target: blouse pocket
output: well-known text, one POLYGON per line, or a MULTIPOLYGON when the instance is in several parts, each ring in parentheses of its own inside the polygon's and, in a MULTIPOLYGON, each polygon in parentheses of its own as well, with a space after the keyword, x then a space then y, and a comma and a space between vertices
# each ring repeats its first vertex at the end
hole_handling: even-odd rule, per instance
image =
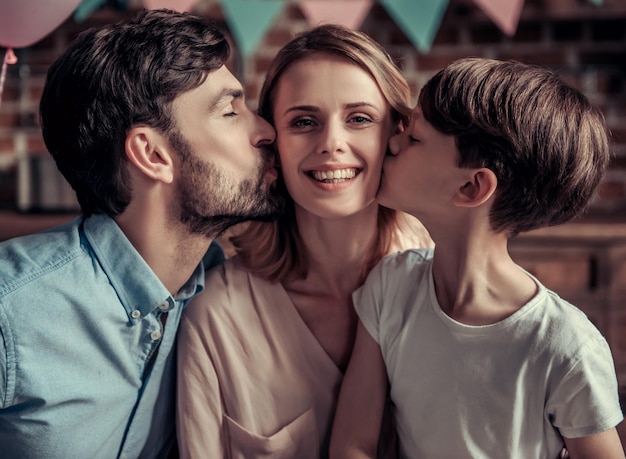
POLYGON ((258 435, 247 430, 227 415, 224 415, 224 420, 229 435, 231 459, 254 459, 261 458, 284 459, 319 459, 320 455, 319 446, 319 436, 313 408, 310 408, 269 437, 258 435))

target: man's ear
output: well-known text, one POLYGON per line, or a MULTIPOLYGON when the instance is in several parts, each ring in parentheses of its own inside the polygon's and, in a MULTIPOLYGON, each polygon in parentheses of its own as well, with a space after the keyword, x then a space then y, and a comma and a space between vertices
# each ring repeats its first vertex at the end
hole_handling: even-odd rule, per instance
POLYGON ((484 168, 478 169, 468 169, 471 173, 466 181, 456 192, 453 200, 455 205, 462 207, 476 207, 483 204, 493 196, 497 187, 497 179, 494 173, 490 169, 484 168))
POLYGON ((139 126, 130 130, 126 136, 125 147, 126 154, 131 163, 135 165, 141 172, 151 179, 167 183, 172 183, 174 175, 174 169, 169 142, 161 133, 150 127, 144 126, 139 126))

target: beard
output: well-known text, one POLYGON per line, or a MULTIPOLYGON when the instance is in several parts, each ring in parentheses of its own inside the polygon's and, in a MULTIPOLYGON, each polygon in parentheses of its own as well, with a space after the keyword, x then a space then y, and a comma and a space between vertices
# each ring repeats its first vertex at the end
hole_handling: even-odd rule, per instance
POLYGON ((193 234, 200 234, 210 238, 216 238, 233 225, 249 220, 262 221, 273 221, 280 215, 284 206, 284 199, 273 186, 267 186, 265 182, 265 173, 271 167, 273 154, 269 151, 264 150, 255 176, 244 178, 228 175, 214 163, 199 158, 180 134, 170 135, 170 142, 178 152, 181 163, 180 168, 180 180, 178 188, 179 221, 193 234))

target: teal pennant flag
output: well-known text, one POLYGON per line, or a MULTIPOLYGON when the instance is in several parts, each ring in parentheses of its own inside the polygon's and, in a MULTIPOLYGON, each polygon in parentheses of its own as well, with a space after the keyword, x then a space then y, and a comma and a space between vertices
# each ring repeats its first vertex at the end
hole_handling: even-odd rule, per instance
POLYGON ((246 57, 252 54, 267 31, 272 24, 276 16, 280 13, 284 6, 284 0, 221 0, 221 6, 228 24, 235 40, 242 55, 246 57))
POLYGON ((430 50, 432 43, 437 32, 448 4, 448 0, 380 0, 387 11, 415 46, 421 51, 426 52, 430 50))
POLYGON ((74 12, 74 19, 78 22, 82 22, 94 12, 99 9, 106 4, 106 0, 82 0, 78 7, 74 12))
POLYGON ((129 0, 82 0, 74 12, 73 16, 76 22, 81 22, 88 18, 94 12, 104 7, 113 7, 122 11, 126 10, 128 6, 127 4, 129 0))

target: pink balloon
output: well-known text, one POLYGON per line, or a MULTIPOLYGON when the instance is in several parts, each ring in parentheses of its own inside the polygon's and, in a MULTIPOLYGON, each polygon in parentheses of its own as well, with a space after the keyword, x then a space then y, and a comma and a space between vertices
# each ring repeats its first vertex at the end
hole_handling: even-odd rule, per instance
POLYGON ((164 8, 173 10, 181 12, 190 12, 195 4, 197 3, 197 0, 143 0, 143 6, 147 9, 159 9, 164 8))
POLYGON ((0 47, 15 48, 26 47, 42 39, 60 25, 76 8, 81 0, 0 0, 0 47))

